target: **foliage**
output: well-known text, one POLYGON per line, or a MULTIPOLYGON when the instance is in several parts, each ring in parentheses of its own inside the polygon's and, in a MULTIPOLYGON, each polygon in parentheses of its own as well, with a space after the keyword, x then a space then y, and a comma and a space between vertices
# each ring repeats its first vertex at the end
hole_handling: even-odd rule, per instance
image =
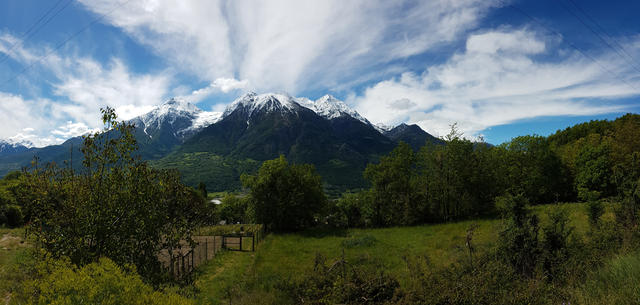
POLYGON ((36 162, 33 170, 26 173, 29 191, 37 196, 28 206, 32 214, 32 230, 43 247, 56 257, 68 256, 72 262, 81 266, 96 261, 101 257, 107 257, 121 266, 133 263, 141 275, 149 280, 159 281, 163 273, 156 256, 161 249, 173 249, 179 247, 179 241, 185 239, 189 240, 192 233, 202 220, 205 211, 204 200, 196 190, 182 185, 178 172, 153 170, 135 156, 136 144, 131 132, 133 126, 117 120, 112 108, 103 109, 103 121, 106 126, 104 131, 85 136, 82 150, 84 156, 82 169, 78 172, 71 168, 59 168, 52 164, 42 168, 36 162))
POLYGON ((106 258, 102 258, 81 268, 76 267, 68 261, 46 258, 35 266, 33 279, 26 281, 16 297, 21 303, 30 304, 146 304, 192 304, 193 302, 175 293, 156 291, 150 286, 144 283, 135 271, 135 267, 131 266, 120 267, 112 261, 106 258))
POLYGON ((248 198, 234 195, 228 194, 222 199, 222 203, 218 207, 219 212, 217 217, 221 220, 225 220, 227 224, 234 224, 238 223, 243 224, 250 223, 252 219, 251 211, 249 211, 249 202, 248 198))
POLYGON ((550 147, 550 143, 546 138, 539 136, 521 136, 513 139, 509 142, 503 144, 496 148, 499 162, 495 165, 500 167, 498 176, 504 189, 512 194, 523 194, 529 202, 537 204, 555 202, 561 199, 571 198, 571 190, 566 168, 557 155, 550 147))
POLYGON ((0 179, 0 226, 16 227, 21 226, 27 221, 29 220, 30 216, 27 212, 24 205, 27 200, 28 202, 29 195, 25 188, 25 179, 21 172, 13 172, 8 174, 2 179, 0 179))
POLYGON ((593 194, 588 195, 587 207, 587 211, 589 219, 589 221, 592 226, 596 226, 599 222, 600 218, 604 213, 604 208, 603 204, 601 200, 596 197, 599 195, 591 193, 593 194))
POLYGON ((0 223, 5 223, 8 227, 13 228, 18 227, 23 225, 23 221, 24 219, 21 207, 16 205, 7 205, 0 208, 0 223))
POLYGON ((365 191, 354 193, 346 193, 342 195, 336 204, 337 207, 346 218, 346 226, 351 228, 367 226, 374 213, 366 209, 372 206, 368 203, 372 202, 371 197, 371 192, 365 191))
POLYGON ((543 270, 548 278, 553 278, 562 273, 561 270, 570 254, 569 251, 569 238, 572 233, 573 228, 569 226, 569 218, 568 213, 563 209, 559 208, 549 212, 549 223, 542 227, 544 238, 541 244, 541 249, 543 257, 543 270))
POLYGON ((514 269, 518 273, 529 277, 533 276, 537 263, 538 256, 540 255, 539 240, 539 220, 537 216, 530 211, 526 198, 521 195, 506 195, 496 199, 496 205, 500 207, 505 221, 504 229, 500 233, 500 237, 498 246, 501 257, 509 263, 514 269))
POLYGON ((467 139, 463 138, 454 124, 450 133, 445 137, 446 145, 442 146, 430 145, 424 146, 418 156, 418 164, 420 171, 421 188, 425 193, 426 199, 425 206, 422 210, 423 221, 447 221, 466 217, 490 214, 493 210, 493 197, 499 193, 492 170, 492 158, 488 147, 482 143, 474 143, 467 139))
POLYGON ((263 162, 256 176, 244 175, 242 178, 244 186, 250 189, 249 198, 249 205, 255 214, 256 222, 264 224, 268 231, 291 231, 307 228, 314 224, 316 215, 323 210, 326 204, 326 199, 322 187, 321 177, 315 173, 315 168, 311 165, 304 164, 300 165, 288 163, 283 155, 276 159, 263 162))
POLYGON ((381 158, 380 163, 376 164, 369 164, 364 173, 365 178, 372 184, 371 193, 371 222, 373 226, 386 226, 404 224, 413 224, 417 222, 416 217, 421 214, 416 205, 418 201, 416 197, 418 194, 415 178, 415 157, 412 149, 408 144, 401 142, 388 156, 381 158))
POLYGON ((280 284, 281 289, 285 290, 294 301, 294 303, 323 304, 381 304, 390 303, 399 287, 399 283, 396 279, 382 271, 374 269, 360 268, 355 267, 343 258, 329 265, 321 254, 317 254, 313 271, 308 274, 301 280, 297 282, 280 284))
POLYGON ((575 183, 580 199, 587 200, 589 195, 586 193, 595 191, 601 194, 608 195, 612 195, 612 167, 610 159, 610 146, 606 140, 600 140, 598 135, 592 135, 586 140, 593 144, 583 146, 576 158, 576 172, 575 183))

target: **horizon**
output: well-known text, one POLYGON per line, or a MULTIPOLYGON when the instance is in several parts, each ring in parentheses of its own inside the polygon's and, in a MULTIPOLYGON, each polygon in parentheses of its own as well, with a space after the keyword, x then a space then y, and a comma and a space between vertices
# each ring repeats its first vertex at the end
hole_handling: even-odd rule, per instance
POLYGON ((130 119, 173 97, 181 97, 206 111, 219 111, 245 92, 288 92, 291 96, 315 99, 329 93, 377 125, 416 124, 435 137, 445 136, 451 124, 457 123, 466 137, 498 145, 520 135, 535 134, 544 136, 573 125, 592 120, 612 119, 640 111, 640 22, 634 15, 640 3, 584 1, 495 1, 365 2, 312 2, 226 3, 212 1, 202 4, 165 1, 129 1, 117 3, 100 0, 62 0, 42 6, 40 1, 2 2, 0 13, 0 119, 5 121, 0 140, 18 136, 42 146, 61 142, 99 127, 99 107, 113 106, 123 120, 130 119))

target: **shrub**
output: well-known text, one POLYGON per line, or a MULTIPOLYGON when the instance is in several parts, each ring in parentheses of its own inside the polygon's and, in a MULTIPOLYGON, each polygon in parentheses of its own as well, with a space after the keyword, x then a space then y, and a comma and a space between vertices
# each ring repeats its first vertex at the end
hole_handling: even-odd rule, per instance
POLYGON ((569 236, 572 234, 573 228, 569 226, 569 218, 566 210, 559 208, 549 211, 549 223, 543 227, 544 239, 541 245, 543 256, 543 268, 547 276, 552 279, 558 277, 561 272, 560 270, 564 265, 569 256, 569 236))
MULTIPOLYGON (((12 228, 21 226, 24 224, 23 221, 23 215, 22 210, 20 206, 14 205, 7 205, 3 210, 5 211, 0 211, 0 214, 4 214, 5 224, 6 222, 7 226, 12 228)), ((2 219, 1 217, 0 220, 2 219)))
POLYGON ((24 301, 18 303, 35 304, 150 304, 193 304, 193 302, 175 293, 156 291, 150 286, 144 283, 133 267, 120 268, 112 261, 106 258, 102 258, 98 261, 78 269, 67 260, 57 260, 46 258, 35 266, 35 278, 25 282, 22 288, 17 295, 15 299, 24 301))
POLYGON ((502 232, 500 232, 499 244, 499 250, 503 258, 510 263, 516 272, 529 277, 533 276, 540 250, 538 241, 539 223, 538 217, 530 211, 525 197, 521 195, 514 196, 507 195, 496 198, 496 206, 501 209, 505 220, 505 226, 502 232))
POLYGON ((324 257, 318 254, 313 271, 307 274, 299 282, 282 282, 278 287, 288 294, 295 304, 381 304, 390 303, 399 289, 399 282, 393 277, 375 268, 355 267, 343 259, 328 265, 324 257))

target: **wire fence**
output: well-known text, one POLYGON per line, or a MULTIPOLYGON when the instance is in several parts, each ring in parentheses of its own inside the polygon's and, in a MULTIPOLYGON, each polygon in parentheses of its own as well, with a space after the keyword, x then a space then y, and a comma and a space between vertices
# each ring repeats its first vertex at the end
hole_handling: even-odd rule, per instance
POLYGON ((196 243, 196 247, 190 247, 186 241, 182 241, 180 249, 174 249, 171 256, 167 250, 160 253, 159 258, 165 269, 174 277, 180 278, 191 273, 199 266, 214 258, 221 250, 251 252, 255 251, 258 244, 264 237, 264 233, 261 229, 250 232, 231 233, 219 235, 207 236, 194 236, 193 239, 196 243))

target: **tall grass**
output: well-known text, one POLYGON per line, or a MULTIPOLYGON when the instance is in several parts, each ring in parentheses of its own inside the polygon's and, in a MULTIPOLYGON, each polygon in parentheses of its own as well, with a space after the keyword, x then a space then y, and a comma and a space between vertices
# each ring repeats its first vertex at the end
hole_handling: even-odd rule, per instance
POLYGON ((577 304, 609 304, 613 305, 634 304, 640 304, 640 252, 637 252, 619 256, 609 261, 603 266, 593 271, 588 278, 584 279, 584 284, 574 291, 574 296, 577 304))

